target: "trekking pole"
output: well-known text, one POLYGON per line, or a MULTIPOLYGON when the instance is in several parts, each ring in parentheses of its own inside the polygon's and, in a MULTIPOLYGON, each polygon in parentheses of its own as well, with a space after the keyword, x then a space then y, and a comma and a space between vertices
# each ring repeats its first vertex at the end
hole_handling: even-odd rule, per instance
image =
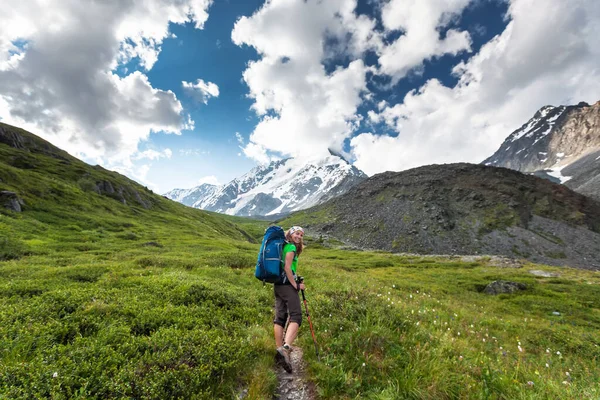
MULTIPOLYGON (((310 317, 310 316, 307 304, 307 299, 306 301, 304 290, 301 290, 302 294, 303 301, 305 306, 307 320, 308 320, 311 332, 311 333, 315 347, 317 358, 320 362, 319 351, 318 353, 318 348, 315 336, 314 331, 310 317)), ((299 277, 299 282, 302 283, 304 279, 301 277, 299 277)))

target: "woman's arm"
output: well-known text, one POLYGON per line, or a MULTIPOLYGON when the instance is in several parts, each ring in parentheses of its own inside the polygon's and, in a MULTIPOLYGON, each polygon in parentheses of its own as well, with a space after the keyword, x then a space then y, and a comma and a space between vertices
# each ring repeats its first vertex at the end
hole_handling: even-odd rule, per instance
POLYGON ((298 290, 298 287, 296 282, 295 281, 293 273, 291 269, 291 267, 295 254, 293 251, 289 251, 286 255, 285 260, 284 270, 287 277, 289 281, 296 290, 298 290))

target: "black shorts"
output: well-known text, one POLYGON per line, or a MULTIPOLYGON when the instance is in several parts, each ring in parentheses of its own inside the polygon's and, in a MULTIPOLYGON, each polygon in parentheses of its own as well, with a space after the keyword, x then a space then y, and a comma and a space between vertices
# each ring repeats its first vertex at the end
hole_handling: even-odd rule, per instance
POLYGON ((298 293, 292 285, 274 285, 275 303, 275 314, 274 323, 283 327, 284 328, 289 315, 290 322, 295 322, 301 325, 302 321, 302 315, 301 306, 298 293))

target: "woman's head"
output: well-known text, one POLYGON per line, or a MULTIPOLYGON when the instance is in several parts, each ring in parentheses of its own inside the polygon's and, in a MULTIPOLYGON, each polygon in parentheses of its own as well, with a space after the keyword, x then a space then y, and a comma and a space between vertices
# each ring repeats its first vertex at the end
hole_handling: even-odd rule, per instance
POLYGON ((303 241, 304 231, 302 227, 296 226, 292 226, 286 233, 286 240, 290 243, 296 244, 296 252, 298 256, 301 253, 303 248, 303 241))

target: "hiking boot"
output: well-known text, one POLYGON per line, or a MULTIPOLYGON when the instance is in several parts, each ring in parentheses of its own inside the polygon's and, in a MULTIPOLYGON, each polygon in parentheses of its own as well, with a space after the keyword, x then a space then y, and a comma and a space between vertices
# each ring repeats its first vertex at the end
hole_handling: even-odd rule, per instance
POLYGON ((289 350, 287 349, 283 346, 277 348, 277 352, 275 356, 276 362, 283 367, 286 372, 291 373, 292 373, 292 367, 289 354, 289 350))

